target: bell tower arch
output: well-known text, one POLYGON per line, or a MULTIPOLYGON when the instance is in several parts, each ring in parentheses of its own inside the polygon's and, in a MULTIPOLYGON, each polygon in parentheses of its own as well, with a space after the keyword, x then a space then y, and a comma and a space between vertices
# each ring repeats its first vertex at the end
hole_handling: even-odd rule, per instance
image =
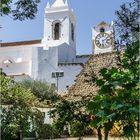
POLYGON ((42 41, 43 46, 48 47, 46 48, 54 47, 58 48, 58 61, 61 62, 74 62, 76 59, 76 38, 75 34, 76 26, 76 20, 75 15, 73 11, 69 6, 67 2, 67 0, 55 0, 55 2, 51 5, 48 3, 45 9, 44 22, 44 35, 42 41))
POLYGON ((61 22, 58 20, 57 20, 53 22, 52 27, 52 38, 55 40, 59 40, 61 36, 61 22))
POLYGON ((44 43, 51 47, 52 43, 55 44, 59 45, 63 43, 66 43, 74 47, 75 49, 76 45, 75 31, 76 27, 76 19, 73 11, 68 5, 67 1, 61 0, 55 0, 55 2, 51 5, 48 3, 45 9, 44 24, 44 35, 42 41, 44 43))

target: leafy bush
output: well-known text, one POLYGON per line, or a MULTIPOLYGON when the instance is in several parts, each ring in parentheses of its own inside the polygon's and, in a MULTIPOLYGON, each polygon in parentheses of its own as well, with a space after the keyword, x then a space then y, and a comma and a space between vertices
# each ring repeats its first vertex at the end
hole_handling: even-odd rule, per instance
POLYGON ((59 133, 62 137, 63 135, 77 136, 92 135, 92 131, 89 127, 90 122, 89 117, 89 115, 84 112, 82 112, 82 107, 85 106, 86 102, 87 101, 74 101, 60 100, 59 102, 55 104, 55 109, 50 111, 50 114, 51 116, 54 120, 54 124, 56 128, 59 132, 59 133))
POLYGON ((82 122, 80 122, 76 120, 75 120, 71 123, 70 128, 70 136, 77 137, 88 135, 92 135, 93 132, 92 129, 91 129, 86 125, 82 122))
POLYGON ((71 125, 70 129, 71 127, 70 131, 70 135, 76 137, 85 135, 84 134, 84 132, 82 123, 81 123, 78 121, 74 120, 71 124, 71 125))
POLYGON ((40 139, 52 139, 60 137, 58 133, 58 132, 53 125, 48 124, 44 124, 39 128, 38 129, 38 134, 40 139))

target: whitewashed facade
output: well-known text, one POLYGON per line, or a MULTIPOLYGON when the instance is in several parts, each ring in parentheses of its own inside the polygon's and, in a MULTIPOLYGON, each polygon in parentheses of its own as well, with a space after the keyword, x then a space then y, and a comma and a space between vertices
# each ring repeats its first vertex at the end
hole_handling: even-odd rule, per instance
POLYGON ((76 25, 76 19, 74 13, 68 5, 67 1, 57 0, 51 5, 48 3, 45 9, 44 22, 44 34, 42 40, 36 40, 16 42, 1 43, 0 52, 0 66, 7 75, 13 76, 16 80, 21 81, 19 80, 25 79, 44 80, 49 84, 56 87, 59 93, 67 90, 67 88, 73 84, 76 77, 83 68, 83 64, 88 60, 89 56, 84 57, 80 56, 76 57, 76 37, 75 33, 76 25))
MULTIPOLYGON (((76 35, 75 31, 76 27, 76 18, 74 13, 72 9, 68 5, 67 1, 61 0, 55 0, 55 2, 51 5, 48 3, 45 9, 44 20, 44 34, 41 40, 36 40, 16 42, 1 43, 0 50, 0 66, 6 74, 14 77, 18 81, 24 79, 28 79, 41 80, 45 81, 50 85, 55 86, 59 94, 60 93, 67 90, 67 88, 74 84, 77 75, 79 74, 83 67, 83 64, 87 62, 90 55, 82 55, 80 56, 76 55, 76 35)), ((113 38, 113 25, 105 23, 106 22, 102 22, 92 29, 93 50, 93 54, 109 52, 112 51, 112 45, 109 40, 113 38), (108 36, 104 36, 105 32, 108 36), (111 38, 107 37, 110 36, 111 38)))
MULTIPOLYGON (((45 9, 44 22, 44 34, 41 40, 36 40, 16 42, 0 43, 0 66, 6 74, 13 77, 18 81, 25 79, 42 80, 47 82, 50 86, 55 86, 59 94, 60 93, 67 90, 67 88, 74 84, 76 77, 80 72, 83 68, 83 66, 89 59, 90 55, 76 55, 76 35, 75 31, 76 27, 76 18, 73 12, 66 1, 61 0, 57 0, 51 5, 48 3, 45 9)), ((114 36, 113 25, 105 23, 106 22, 102 22, 92 29, 93 50, 93 54, 111 52, 113 48, 112 45, 114 36), (107 33, 107 37, 103 34, 107 33)), ((53 121, 49 117, 47 113, 49 109, 42 108, 40 111, 45 113, 45 118, 44 123, 50 123, 53 121)))

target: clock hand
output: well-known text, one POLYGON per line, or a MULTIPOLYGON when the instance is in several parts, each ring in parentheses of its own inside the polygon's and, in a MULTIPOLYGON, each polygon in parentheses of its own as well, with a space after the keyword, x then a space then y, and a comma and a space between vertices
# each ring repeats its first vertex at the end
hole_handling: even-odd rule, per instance
POLYGON ((104 40, 102 38, 101 42, 103 45, 104 40))

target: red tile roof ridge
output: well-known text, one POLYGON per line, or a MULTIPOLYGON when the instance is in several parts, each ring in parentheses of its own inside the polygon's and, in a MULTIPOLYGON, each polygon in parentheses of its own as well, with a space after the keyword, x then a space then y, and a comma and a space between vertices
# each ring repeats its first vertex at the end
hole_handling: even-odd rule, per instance
POLYGON ((41 43, 41 40, 31 40, 27 41, 23 41, 11 42, 4 42, 0 43, 0 47, 5 47, 14 46, 27 45, 37 44, 41 43))

